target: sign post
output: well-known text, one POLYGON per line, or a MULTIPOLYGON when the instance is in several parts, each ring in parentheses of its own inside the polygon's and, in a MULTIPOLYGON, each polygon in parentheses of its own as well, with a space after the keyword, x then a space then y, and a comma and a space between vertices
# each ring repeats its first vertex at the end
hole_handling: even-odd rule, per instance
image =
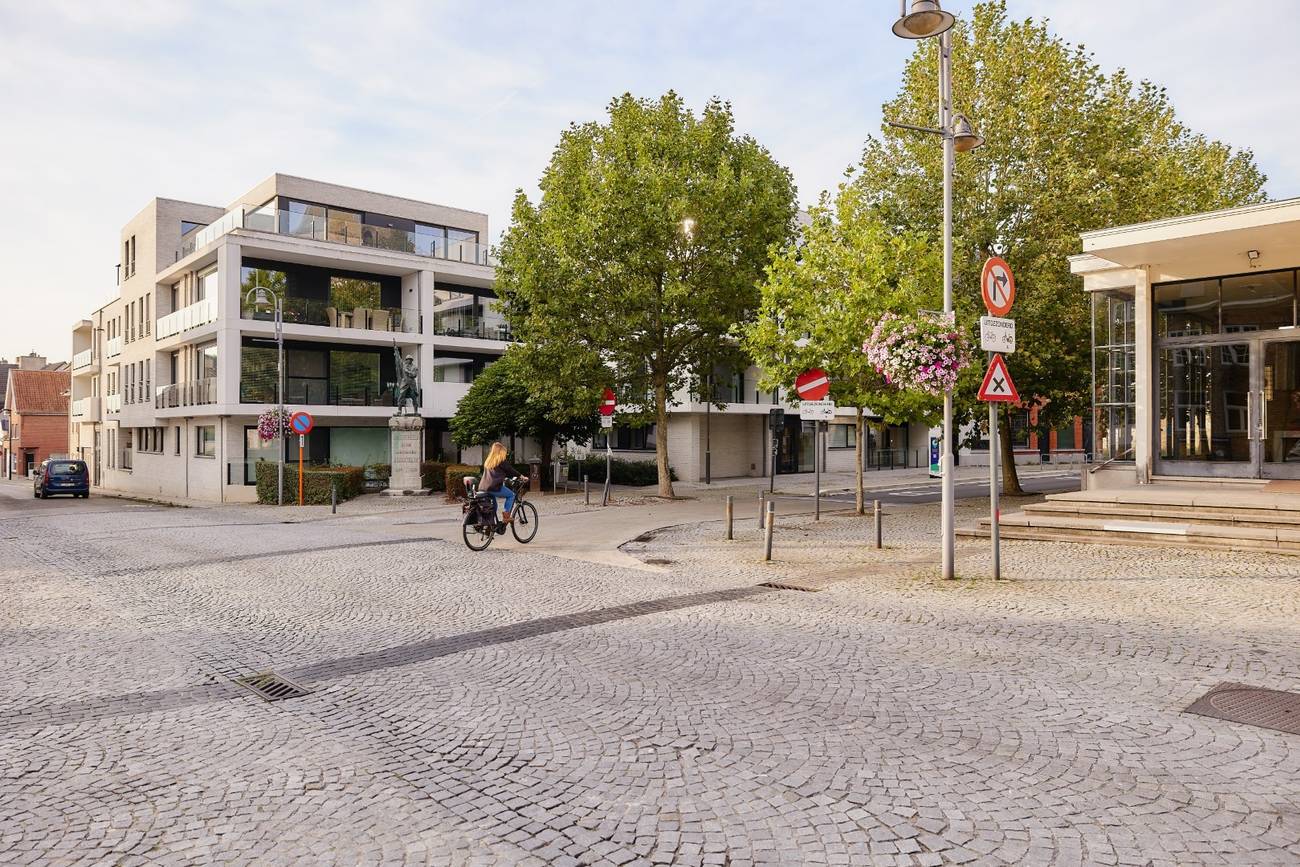
POLYGON ((825 371, 818 368, 813 368, 798 376, 795 382, 795 389, 801 401, 800 408, 800 419, 814 421, 814 482, 815 520, 820 520, 820 489, 821 455, 825 431, 830 420, 834 418, 835 408, 834 402, 828 399, 830 388, 830 380, 825 371))
POLYGON ((302 506, 304 502, 304 455, 305 437, 314 427, 314 419, 308 412, 300 411, 294 413, 290 419, 290 426, 293 431, 298 434, 298 505, 302 506))
POLYGON ((770 467, 770 482, 769 493, 774 493, 774 482, 779 454, 780 438, 784 428, 785 413, 783 408, 775 407, 769 411, 769 429, 771 442, 769 463, 770 467))
POLYGON ((616 398, 612 388, 606 387, 603 394, 600 410, 602 428, 606 430, 606 472, 602 495, 602 507, 609 504, 611 489, 612 437, 613 419, 616 408, 616 398))
MULTIPOLYGON (((981 318, 981 348, 989 353, 989 367, 979 392, 979 399, 989 402, 990 504, 990 525, 993 577, 999 581, 1001 572, 1000 551, 999 462, 1000 442, 998 432, 997 402, 1019 402, 1019 397, 1002 355, 1013 353, 1016 349, 1014 320, 1004 318, 1010 311, 1015 299, 1015 281, 1009 265, 999 257, 991 257, 984 265, 981 277, 981 295, 989 315, 981 318)), ((1014 452, 1009 459, 1014 461, 1014 452)))

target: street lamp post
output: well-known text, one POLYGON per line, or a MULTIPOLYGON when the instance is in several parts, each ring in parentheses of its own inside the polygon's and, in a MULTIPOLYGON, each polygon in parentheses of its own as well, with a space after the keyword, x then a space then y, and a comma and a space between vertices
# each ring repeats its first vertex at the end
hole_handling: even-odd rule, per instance
MULTIPOLYGON (((711 405, 713 401, 713 373, 711 367, 704 379, 706 416, 705 423, 704 483, 711 486, 711 405)), ((688 244, 693 243, 696 221, 690 217, 681 219, 680 226, 688 244)))
POLYGON ((274 290, 256 285, 243 296, 246 305, 252 296, 254 310, 270 305, 273 309, 274 329, 277 348, 277 415, 276 438, 278 445, 277 478, 277 504, 283 506, 284 471, 285 461, 284 424, 284 359, 282 299, 274 290))
MULTIPOLYGON (((943 269, 944 315, 953 319, 953 241, 952 208, 955 153, 973 150, 984 143, 965 117, 952 112, 951 74, 951 29, 954 17, 941 9, 938 0, 913 0, 909 13, 906 0, 900 0, 900 16, 893 26, 893 32, 902 38, 921 39, 938 36, 940 53, 939 86, 939 127, 936 129, 892 122, 891 126, 940 135, 943 143, 943 269)), ((942 537, 942 574, 944 579, 955 578, 955 487, 953 457, 953 392, 949 390, 944 393, 941 463, 942 477, 941 533, 942 537)))

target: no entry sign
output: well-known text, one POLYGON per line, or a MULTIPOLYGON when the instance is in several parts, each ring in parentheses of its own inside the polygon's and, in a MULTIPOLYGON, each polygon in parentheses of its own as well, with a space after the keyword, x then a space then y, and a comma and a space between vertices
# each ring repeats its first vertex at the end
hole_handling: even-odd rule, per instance
POLYGON ((829 394, 830 381, 825 371, 815 367, 798 376, 795 382, 795 390, 801 401, 821 401, 829 394))
POLYGON ((310 432, 314 426, 314 419, 310 414, 304 411, 299 411, 292 414, 290 421, 290 426, 293 431, 301 436, 310 432))
POLYGON ((1015 299, 1015 282, 1010 268, 1004 260, 998 257, 992 257, 984 263, 981 279, 981 291, 984 304, 990 315, 996 317, 1004 317, 1010 311, 1015 299))
POLYGON ((600 414, 603 416, 613 416, 616 406, 616 398, 612 389, 607 387, 604 390, 602 401, 600 408, 600 414))

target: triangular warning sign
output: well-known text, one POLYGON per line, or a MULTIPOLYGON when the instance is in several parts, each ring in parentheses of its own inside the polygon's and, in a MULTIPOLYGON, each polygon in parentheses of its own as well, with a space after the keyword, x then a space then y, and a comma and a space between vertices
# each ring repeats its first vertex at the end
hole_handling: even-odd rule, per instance
POLYGON ((1018 392, 1010 376, 1004 359, 1001 354, 994 353, 992 359, 979 391, 978 398, 983 401, 994 402, 1005 402, 1020 403, 1020 398, 1018 392))

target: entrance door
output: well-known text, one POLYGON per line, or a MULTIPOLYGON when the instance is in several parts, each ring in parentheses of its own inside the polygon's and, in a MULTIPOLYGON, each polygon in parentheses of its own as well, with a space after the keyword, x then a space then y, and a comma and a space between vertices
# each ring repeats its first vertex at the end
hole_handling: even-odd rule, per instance
POLYGON ((1255 393, 1259 412, 1255 419, 1255 430, 1260 442, 1260 476, 1264 478, 1300 479, 1300 341, 1265 341, 1258 353, 1260 361, 1255 393))

